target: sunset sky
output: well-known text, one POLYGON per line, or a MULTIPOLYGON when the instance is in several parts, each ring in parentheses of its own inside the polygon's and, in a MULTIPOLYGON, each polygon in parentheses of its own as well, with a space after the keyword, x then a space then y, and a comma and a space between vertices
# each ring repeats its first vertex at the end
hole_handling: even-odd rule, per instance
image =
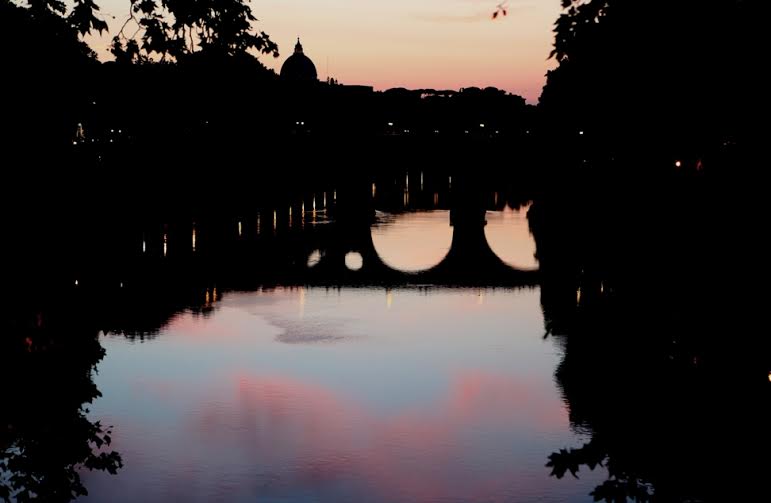
MULTIPOLYGON (((306 54, 315 61, 321 79, 331 76, 346 84, 372 85, 377 89, 396 87, 453 89, 474 86, 494 86, 523 96, 531 102, 536 102, 543 85, 546 71, 554 65, 553 60, 547 60, 552 44, 552 26, 560 11, 560 0, 508 0, 508 16, 494 21, 490 17, 498 4, 496 0, 254 0, 251 5, 260 22, 255 27, 267 32, 280 47, 281 58, 262 57, 262 62, 277 70, 292 52, 297 36, 301 37, 306 54)), ((97 2, 111 26, 113 33, 87 40, 103 60, 111 58, 106 49, 114 32, 127 16, 130 0, 102 0, 97 2)))

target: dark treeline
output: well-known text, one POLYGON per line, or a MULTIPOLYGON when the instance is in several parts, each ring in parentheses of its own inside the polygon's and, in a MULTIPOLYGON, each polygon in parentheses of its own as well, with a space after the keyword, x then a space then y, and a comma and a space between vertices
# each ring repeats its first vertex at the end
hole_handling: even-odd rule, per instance
POLYGON ((765 269, 759 238, 764 212, 758 170, 762 163, 757 114, 765 95, 753 74, 760 60, 762 28, 759 2, 619 2, 609 1, 563 2, 567 9, 556 25, 555 55, 560 66, 549 74, 539 105, 539 116, 563 147, 551 159, 559 175, 538 194, 530 215, 542 277, 542 300, 548 331, 563 346, 566 354, 556 374, 575 428, 593 433, 585 446, 568 446, 548 458, 553 474, 562 478, 604 466, 610 477, 592 493, 596 501, 720 501, 769 497, 764 477, 769 461, 747 462, 755 451, 769 446, 762 425, 769 421, 769 372, 771 368, 771 347, 763 329, 762 286, 755 281, 765 269), (715 436, 717 425, 737 433, 727 437, 715 436))

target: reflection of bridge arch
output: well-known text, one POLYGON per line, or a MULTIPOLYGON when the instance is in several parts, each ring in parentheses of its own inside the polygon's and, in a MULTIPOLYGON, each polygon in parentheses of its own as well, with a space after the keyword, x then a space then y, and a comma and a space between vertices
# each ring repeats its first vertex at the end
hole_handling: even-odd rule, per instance
POLYGON ((493 252, 506 264, 514 268, 529 270, 538 269, 538 262, 536 256, 536 245, 534 237, 529 227, 528 212, 531 204, 525 204, 517 210, 507 206, 499 210, 488 210, 486 214, 487 224, 485 228, 486 238, 493 252), (510 238, 517 235, 517 239, 510 238))
POLYGON ((393 214, 378 214, 376 223, 371 228, 372 237, 377 252, 384 263, 394 269, 407 273, 418 273, 432 268, 444 260, 450 248, 452 239, 452 228, 450 224, 450 212, 446 210, 428 210, 393 214))
POLYGON ((332 227, 324 243, 323 257, 318 265, 307 271, 305 278, 308 283, 341 282, 351 284, 481 284, 519 286, 535 284, 539 272, 514 268, 503 262, 491 249, 484 232, 486 221, 484 208, 471 205, 452 207, 450 223, 453 229, 450 250, 441 262, 427 270, 416 272, 402 272, 386 264, 377 252, 372 237, 373 212, 368 212, 367 218, 343 219, 332 227), (363 264, 359 271, 350 271, 345 264, 345 256, 351 252, 361 253, 363 264))
POLYGON ((378 253, 373 241, 372 226, 375 221, 375 200, 369 187, 351 185, 324 195, 318 216, 315 205, 309 202, 263 209, 254 216, 220 219, 198 220, 191 226, 190 221, 144 229, 141 234, 131 234, 136 241, 129 244, 144 271, 184 270, 190 273, 211 276, 218 282, 229 281, 241 288, 251 284, 368 285, 414 285, 418 284, 514 286, 534 285, 538 280, 538 271, 520 269, 507 265, 491 248, 485 234, 487 203, 474 184, 458 183, 457 188, 443 196, 449 210, 452 238, 449 251, 441 262, 426 270, 415 272, 403 272, 389 266, 378 253), (362 267, 354 272, 346 266, 346 255, 352 252, 361 254, 362 267))

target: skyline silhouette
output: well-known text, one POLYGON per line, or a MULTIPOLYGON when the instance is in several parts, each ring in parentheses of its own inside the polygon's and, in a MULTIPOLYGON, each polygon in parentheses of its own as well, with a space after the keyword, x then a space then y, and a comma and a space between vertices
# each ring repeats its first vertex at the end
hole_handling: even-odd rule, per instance
MULTIPOLYGON (((552 23, 559 13, 559 2, 511 2, 505 22, 491 24, 491 16, 498 2, 493 0, 479 2, 469 1, 450 3, 432 0, 418 4, 400 1, 387 3, 368 1, 351 4, 336 0, 317 2, 296 0, 291 2, 256 2, 251 5, 259 21, 257 27, 268 32, 281 48, 281 58, 262 57, 262 62, 277 73, 286 57, 290 56, 297 36, 302 38, 310 54, 316 61, 321 79, 334 78, 346 84, 374 86, 378 91, 396 87, 450 89, 493 86, 525 97, 530 103, 536 103, 548 69, 553 68, 554 62, 547 59, 552 41, 552 23), (508 47, 528 47, 524 50, 508 50, 508 47)), ((112 58, 109 51, 111 39, 119 30, 128 14, 128 0, 102 0, 99 4, 110 29, 104 35, 92 34, 85 38, 103 62, 112 58)))

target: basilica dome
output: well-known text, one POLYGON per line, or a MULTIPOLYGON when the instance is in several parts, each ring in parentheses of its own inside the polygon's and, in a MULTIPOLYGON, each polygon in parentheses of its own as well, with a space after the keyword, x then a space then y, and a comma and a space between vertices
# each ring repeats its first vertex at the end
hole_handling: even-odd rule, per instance
POLYGON ((313 82, 317 81, 317 71, 315 66, 311 59, 304 54, 302 46, 298 37, 294 54, 289 57, 284 63, 281 69, 280 75, 282 80, 289 82, 301 83, 306 82, 313 82))

